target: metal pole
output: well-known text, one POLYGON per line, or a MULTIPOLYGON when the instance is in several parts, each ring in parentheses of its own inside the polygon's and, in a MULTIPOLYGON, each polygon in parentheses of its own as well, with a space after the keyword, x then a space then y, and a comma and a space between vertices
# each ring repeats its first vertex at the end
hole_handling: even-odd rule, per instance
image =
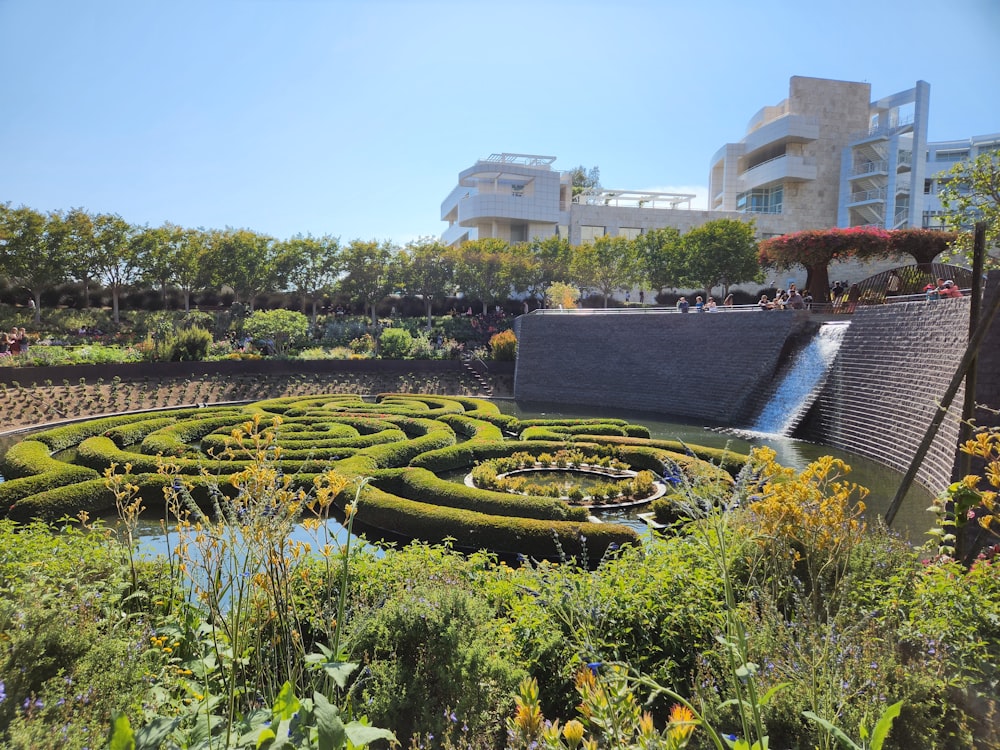
MULTIPOLYGON (((973 335, 981 312, 983 289, 982 277, 984 267, 986 222, 979 222, 975 224, 974 235, 973 262, 969 326, 969 337, 973 335)), ((959 436, 959 445, 972 438, 976 402, 977 360, 973 359, 966 376, 964 399, 959 436)), ((958 478, 971 474, 972 456, 964 453, 959 453, 958 468, 958 478)))
POLYGON ((1000 307, 1000 290, 997 291, 989 308, 979 321, 955 373, 939 404, 920 444, 890 504, 885 516, 886 526, 891 526, 893 520, 914 479, 919 468, 930 447, 937 432, 971 364, 975 360, 978 349, 1000 307))

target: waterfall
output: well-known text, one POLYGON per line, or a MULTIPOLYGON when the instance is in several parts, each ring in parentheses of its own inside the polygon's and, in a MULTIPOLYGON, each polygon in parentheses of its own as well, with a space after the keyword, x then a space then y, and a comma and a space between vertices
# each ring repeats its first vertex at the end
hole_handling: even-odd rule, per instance
POLYGON ((785 367, 784 373, 769 401, 761 411, 750 431, 789 436, 817 396, 839 349, 849 322, 824 323, 812 340, 797 353, 785 367))

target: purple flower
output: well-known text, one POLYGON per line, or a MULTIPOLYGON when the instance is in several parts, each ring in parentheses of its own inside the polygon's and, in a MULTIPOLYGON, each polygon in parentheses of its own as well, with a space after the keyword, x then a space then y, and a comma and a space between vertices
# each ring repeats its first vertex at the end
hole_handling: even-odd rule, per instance
POLYGON ((0 704, 6 699, 5 682, 4 681, 0 681, 0 704))

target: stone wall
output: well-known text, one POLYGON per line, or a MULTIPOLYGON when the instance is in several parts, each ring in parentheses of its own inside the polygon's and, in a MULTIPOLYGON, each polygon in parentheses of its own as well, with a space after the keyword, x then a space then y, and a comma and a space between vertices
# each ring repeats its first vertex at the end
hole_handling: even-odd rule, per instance
MULTIPOLYGON (((869 457, 901 472, 906 471, 963 356, 968 328, 969 298, 905 303, 857 309, 824 387, 795 436, 869 457)), ((920 484, 936 492, 950 484, 958 436, 964 389, 959 390, 915 479, 920 484)))
MULTIPOLYGON (((680 313, 675 312, 599 314, 574 313, 521 316, 518 320, 519 352, 513 391, 517 400, 642 410, 711 425, 742 427, 750 424, 772 386, 780 363, 820 321, 805 313, 762 312, 680 313)), ((906 470, 963 356, 968 334, 970 297, 955 300, 925 301, 857 309, 820 395, 794 436, 866 456, 902 472, 906 470)), ((959 390, 915 479, 935 493, 952 482, 965 386, 959 390)), ((977 366, 976 403, 994 410, 1000 408, 1000 320, 995 320, 981 348, 977 366)), ((975 416, 978 425, 1000 426, 1000 415, 980 407, 975 416)), ((1000 292, 1000 272, 990 273, 983 308, 1000 292)))
POLYGON ((794 332, 814 325, 808 313, 744 311, 711 313, 631 312, 607 314, 576 312, 522 315, 517 322, 518 360, 515 372, 514 395, 517 400, 651 411, 714 425, 743 424, 753 410, 753 396, 771 380, 794 332))

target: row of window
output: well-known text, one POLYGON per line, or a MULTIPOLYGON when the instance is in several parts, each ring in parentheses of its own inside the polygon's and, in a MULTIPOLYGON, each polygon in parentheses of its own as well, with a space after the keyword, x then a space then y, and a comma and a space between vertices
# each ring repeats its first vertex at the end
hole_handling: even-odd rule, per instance
MULTIPOLYGON (((606 235, 606 226, 585 225, 581 225, 581 243, 592 242, 598 238, 606 235)), ((635 227, 620 227, 616 236, 623 236, 630 240, 638 238, 642 233, 642 229, 635 227)))
POLYGON ((738 194, 736 204, 736 210, 743 213, 782 214, 783 200, 783 185, 768 187, 760 187, 738 194))

